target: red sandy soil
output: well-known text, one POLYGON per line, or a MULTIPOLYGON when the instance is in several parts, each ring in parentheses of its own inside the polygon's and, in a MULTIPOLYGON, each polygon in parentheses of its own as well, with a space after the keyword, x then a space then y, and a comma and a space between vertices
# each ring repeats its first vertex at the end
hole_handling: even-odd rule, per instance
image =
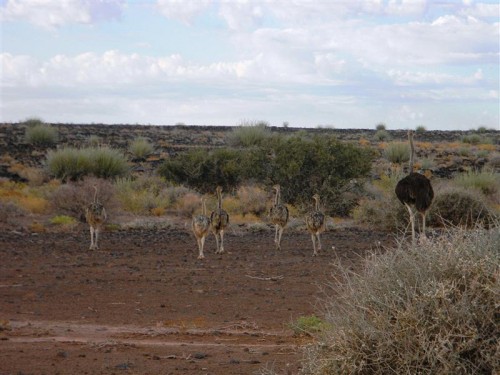
POLYGON ((82 225, 75 233, 55 233, 25 234, 9 231, 0 232, 0 374, 233 374, 261 374, 272 370, 279 374, 296 374, 300 372, 302 355, 301 347, 312 339, 295 335, 289 325, 299 317, 314 314, 321 316, 321 301, 325 288, 331 288, 334 261, 339 259, 347 266, 359 265, 361 257, 379 244, 392 245, 392 234, 351 227, 330 229, 322 237, 323 249, 318 257, 313 257, 310 235, 300 230, 285 232, 281 251, 274 250, 272 230, 255 233, 236 225, 226 234, 225 243, 226 254, 214 255, 215 241, 211 235, 205 243, 205 260, 197 260, 196 242, 191 233, 184 229, 138 230, 103 232, 99 251, 88 251, 89 235, 82 225))

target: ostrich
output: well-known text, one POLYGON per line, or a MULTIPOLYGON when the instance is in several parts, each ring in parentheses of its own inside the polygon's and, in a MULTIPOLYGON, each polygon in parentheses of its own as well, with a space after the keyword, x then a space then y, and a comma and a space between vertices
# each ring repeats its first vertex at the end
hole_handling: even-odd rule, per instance
POLYGON ((312 198, 315 202, 315 206, 314 210, 307 215, 305 219, 306 226, 311 235, 313 246, 314 251, 313 256, 317 256, 318 254, 317 250, 321 250, 320 234, 325 230, 325 222, 326 222, 324 213, 320 211, 320 197, 318 194, 314 194, 312 198), (318 246, 316 246, 316 241, 317 239, 318 246))
POLYGON ((412 233, 412 241, 415 242, 415 215, 411 206, 415 206, 416 211, 418 211, 422 217, 422 232, 423 238, 425 238, 426 218, 426 213, 432 202, 434 195, 433 189, 429 179, 420 173, 413 172, 414 153, 413 134, 413 130, 408 130, 408 135, 410 146, 409 174, 398 182, 395 189, 395 192, 400 202, 405 205, 409 213, 412 233))
POLYGON ((217 208, 212 212, 210 217, 211 229, 215 237, 217 249, 215 254, 220 254, 224 253, 223 239, 224 233, 224 229, 228 226, 229 222, 229 216, 227 212, 222 209, 222 187, 218 186, 216 189, 217 199, 218 199, 217 208))
POLYGON ((280 250, 281 239, 283 232, 284 228, 287 224, 289 216, 288 208, 280 203, 280 185, 274 185, 273 189, 275 193, 274 205, 270 208, 270 215, 272 223, 275 224, 275 237, 274 241, 276 246, 276 250, 280 250))
POLYGON ((98 250, 98 241, 99 233, 103 225, 107 218, 107 214, 105 209, 103 205, 98 201, 97 197, 98 187, 94 185, 95 193, 93 202, 86 207, 85 214, 86 220, 90 227, 90 233, 91 241, 89 249, 92 250, 98 250))
POLYGON ((201 201, 202 205, 202 213, 194 217, 192 221, 192 229, 197 241, 199 252, 198 259, 204 259, 204 253, 203 253, 205 238, 209 231, 210 227, 210 218, 206 214, 206 199, 202 197, 201 201))

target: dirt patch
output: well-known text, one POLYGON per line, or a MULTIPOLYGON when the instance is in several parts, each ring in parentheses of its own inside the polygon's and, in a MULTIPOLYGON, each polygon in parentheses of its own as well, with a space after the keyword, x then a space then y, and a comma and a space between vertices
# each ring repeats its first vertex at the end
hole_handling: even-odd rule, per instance
POLYGON ((228 232, 225 243, 226 254, 214 255, 215 242, 212 236, 206 240, 206 260, 198 260, 194 237, 187 230, 136 230, 103 233, 100 251, 88 251, 88 232, 83 228, 75 233, 56 233, 28 234, 0 232, 0 374, 223 374, 253 374, 266 369, 293 374, 299 372, 301 355, 300 346, 307 342, 308 338, 294 336, 288 324, 301 316, 319 314, 318 305, 322 287, 331 279, 333 259, 341 258, 346 265, 359 263, 359 258, 379 243, 383 246, 392 244, 391 234, 354 228, 333 229, 323 235, 323 250, 319 257, 313 257, 310 236, 299 231, 285 233, 280 253, 274 250, 272 230, 255 233, 237 227, 228 232))

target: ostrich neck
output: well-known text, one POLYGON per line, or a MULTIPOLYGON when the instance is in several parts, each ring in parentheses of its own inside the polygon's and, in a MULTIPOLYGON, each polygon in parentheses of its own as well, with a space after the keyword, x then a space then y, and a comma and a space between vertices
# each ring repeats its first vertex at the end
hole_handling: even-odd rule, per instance
POLYGON ((279 189, 277 191, 276 189, 275 203, 274 201, 275 205, 278 205, 280 201, 280 193, 279 189))
POLYGON ((315 198, 315 210, 318 211, 319 211, 319 199, 317 198, 315 198))
POLYGON ((94 203, 97 203, 97 188, 95 188, 94 199, 94 203))
POLYGON ((204 199, 202 202, 202 214, 205 215, 206 215, 207 212, 206 207, 206 202, 204 199))
POLYGON ((410 152, 409 169, 409 173, 411 173, 413 172, 414 162, 414 148, 413 137, 410 133, 409 137, 410 145, 410 152))
POLYGON ((221 191, 217 191, 218 201, 218 209, 221 210, 222 208, 222 198, 221 191))

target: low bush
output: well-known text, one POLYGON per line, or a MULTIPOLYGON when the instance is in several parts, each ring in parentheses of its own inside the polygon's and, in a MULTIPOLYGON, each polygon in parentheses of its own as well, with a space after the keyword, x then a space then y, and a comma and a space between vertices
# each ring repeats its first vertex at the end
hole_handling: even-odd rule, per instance
POLYGON ((373 228, 388 230, 402 230, 408 226, 409 220, 407 211, 403 204, 400 203, 395 194, 395 188, 398 181, 405 176, 400 170, 397 170, 388 175, 382 175, 380 179, 367 184, 365 188, 366 192, 366 196, 359 201, 357 206, 352 211, 352 217, 357 223, 367 225, 373 228))
POLYGON ((52 146, 56 144, 58 140, 58 131, 53 127, 44 123, 38 119, 30 119, 24 122, 27 127, 25 133, 25 140, 28 144, 32 144, 38 146, 52 146))
POLYGON ((410 150, 408 144, 405 142, 395 142, 388 145, 384 150, 383 154, 386 159, 392 163, 401 164, 409 161, 410 157, 410 150))
POLYGON ((85 210, 88 205, 93 202, 95 191, 94 186, 97 186, 98 195, 97 195, 99 202, 103 204, 107 210, 108 214, 118 206, 117 202, 115 198, 115 190, 113 185, 110 181, 93 177, 87 177, 78 181, 60 185, 52 193, 50 199, 52 206, 56 213, 65 214, 83 222, 85 221, 85 210))
POLYGON ((327 324, 321 319, 315 315, 310 315, 308 316, 301 316, 295 321, 289 324, 289 327, 294 331, 294 335, 301 336, 305 335, 310 336, 314 335, 328 328, 327 324))
POLYGON ((480 190, 484 195, 489 196, 493 196, 499 193, 500 181, 500 174, 485 170, 479 171, 472 170, 465 173, 462 173, 456 176, 453 180, 454 184, 455 184, 466 189, 474 188, 480 190))
POLYGON ((378 129, 374 135, 374 139, 378 141, 387 141, 391 140, 391 137, 388 131, 384 129, 380 129, 379 131, 378 129))
POLYGON ((258 122, 246 122, 237 127, 233 128, 231 132, 228 136, 228 141, 230 145, 237 147, 244 147, 259 146, 263 144, 271 135, 271 131, 269 129, 269 124, 263 120, 258 122))
POLYGON ((152 145, 147 138, 141 137, 140 137, 131 142, 129 146, 129 151, 133 156, 136 159, 143 160, 147 158, 152 152, 153 154, 154 149, 152 145))
POLYGON ((500 231, 497 227, 489 231, 477 229, 471 230, 453 230, 424 244, 406 247, 401 244, 396 248, 381 254, 375 253, 368 257, 361 271, 357 272, 338 263, 334 271, 337 276, 332 283, 332 296, 324 300, 325 322, 329 325, 316 344, 306 347, 302 373, 310 375, 378 374, 496 374, 500 368, 500 358, 498 354, 498 296, 500 292, 500 279, 497 274, 500 261, 500 231))
POLYGON ((448 225, 471 227, 481 224, 488 226, 492 224, 496 219, 496 215, 489 207, 484 197, 480 192, 451 185, 438 190, 429 211, 429 224, 432 226, 450 226, 448 225))
POLYGON ((76 181, 82 179, 83 177, 91 175, 98 178, 116 178, 126 175, 128 171, 128 165, 125 156, 117 150, 105 147, 79 149, 71 147, 66 147, 61 149, 49 151, 46 158, 47 169, 51 175, 63 181, 76 181))

